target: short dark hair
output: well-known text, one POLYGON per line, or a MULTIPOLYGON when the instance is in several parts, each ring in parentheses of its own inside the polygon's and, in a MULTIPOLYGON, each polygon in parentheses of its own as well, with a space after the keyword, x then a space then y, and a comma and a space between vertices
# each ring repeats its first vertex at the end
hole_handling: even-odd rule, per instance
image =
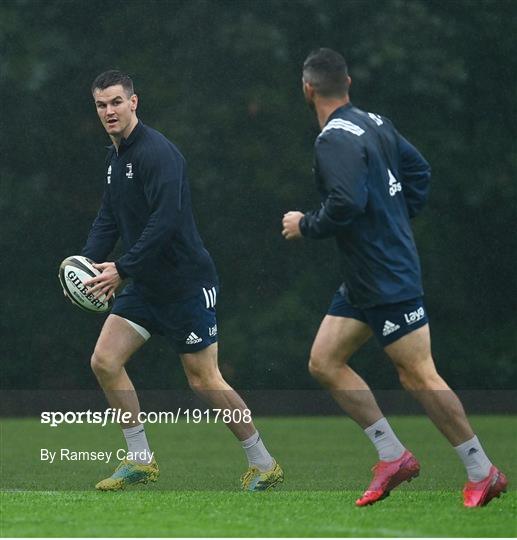
POLYGON ((92 84, 91 89, 92 94, 98 89, 103 90, 111 86, 118 85, 122 85, 128 97, 134 94, 134 89, 133 82, 130 76, 117 70, 109 70, 102 73, 96 77, 92 84))
POLYGON ((303 65, 303 75, 304 81, 311 84, 317 93, 323 97, 342 97, 348 93, 349 86, 348 77, 348 68, 344 57, 334 50, 327 48, 320 48, 311 52, 306 59, 303 65))

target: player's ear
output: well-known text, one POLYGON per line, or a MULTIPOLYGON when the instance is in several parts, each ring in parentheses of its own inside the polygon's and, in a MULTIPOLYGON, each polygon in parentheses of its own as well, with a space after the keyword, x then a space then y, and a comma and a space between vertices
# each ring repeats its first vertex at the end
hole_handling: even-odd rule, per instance
POLYGON ((313 86, 308 82, 303 81, 303 91, 305 96, 313 101, 314 97, 315 91, 313 86))
POLYGON ((348 89, 351 87, 352 81, 351 77, 349 75, 347 78, 347 85, 348 89))
POLYGON ((135 94, 133 94, 130 98, 130 108, 132 112, 136 111, 138 104, 138 96, 135 94))

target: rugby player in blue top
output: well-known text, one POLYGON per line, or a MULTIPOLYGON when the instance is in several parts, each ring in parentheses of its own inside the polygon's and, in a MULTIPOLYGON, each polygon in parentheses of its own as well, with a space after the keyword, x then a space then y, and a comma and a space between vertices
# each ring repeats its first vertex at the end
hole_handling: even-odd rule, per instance
POLYGON ((131 414, 131 420, 121 426, 132 458, 123 460, 112 476, 96 484, 98 490, 119 490, 129 484, 158 479, 159 470, 147 441, 144 427, 139 421, 140 406, 134 387, 123 366, 153 333, 162 334, 178 350, 190 387, 214 408, 224 411, 219 417, 241 442, 248 458, 249 468, 241 479, 243 490, 254 491, 269 489, 283 480, 282 470, 266 449, 240 396, 225 382, 218 368, 217 345, 216 302, 218 283, 215 267, 199 236, 193 216, 185 159, 174 145, 161 134, 141 123, 136 116, 138 100, 130 77, 117 71, 107 71, 93 81, 92 92, 98 115, 113 144, 107 155, 104 194, 99 212, 93 224, 82 254, 94 261, 101 274, 86 283, 94 294, 111 296, 125 278, 132 280, 115 299, 111 313, 106 319, 91 359, 91 366, 112 407, 131 414), (114 262, 105 262, 120 236, 124 254, 114 262))
POLYGON ((418 150, 399 134, 387 118, 362 111, 350 104, 348 90, 351 82, 344 57, 329 49, 319 49, 310 54, 303 65, 303 90, 307 103, 315 110, 321 131, 315 142, 314 174, 322 202, 321 208, 305 213, 290 211, 283 217, 283 235, 288 241, 302 237, 318 239, 334 237, 342 257, 344 282, 336 293, 314 341, 310 356, 309 371, 322 385, 330 390, 336 401, 363 429, 378 451, 379 461, 374 468, 373 480, 365 492, 355 503, 359 506, 369 505, 386 497, 394 487, 419 475, 420 464, 398 439, 380 409, 370 389, 361 377, 347 365, 349 359, 373 334, 395 365, 402 385, 422 404, 430 418, 453 446, 466 467, 468 480, 463 491, 465 507, 483 506, 506 489, 507 479, 490 461, 472 430, 459 399, 437 372, 431 353, 429 325, 424 304, 419 260, 409 220, 418 214, 426 202, 430 178, 430 167, 418 150))

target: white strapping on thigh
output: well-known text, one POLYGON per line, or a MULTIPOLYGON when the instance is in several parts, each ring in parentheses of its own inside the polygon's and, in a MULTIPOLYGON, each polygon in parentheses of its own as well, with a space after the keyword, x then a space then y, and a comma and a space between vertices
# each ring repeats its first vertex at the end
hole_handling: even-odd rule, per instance
POLYGON ((147 341, 151 336, 151 334, 145 328, 138 324, 128 319, 121 317, 132 327, 147 341))

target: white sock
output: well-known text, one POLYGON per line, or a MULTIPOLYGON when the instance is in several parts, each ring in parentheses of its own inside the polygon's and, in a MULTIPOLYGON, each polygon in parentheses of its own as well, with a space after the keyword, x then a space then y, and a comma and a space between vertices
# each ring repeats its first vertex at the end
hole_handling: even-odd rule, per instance
POLYGON ((469 481, 476 482, 484 479, 488 476, 492 464, 486 455, 476 435, 473 438, 455 447, 456 451, 466 468, 469 481))
POLYGON ((274 461, 272 457, 267 450, 257 430, 251 437, 241 442, 243 448, 246 454, 250 466, 256 466, 259 470, 264 471, 270 470, 273 467, 274 461))
POLYGON ((400 458, 404 452, 405 448, 396 436, 386 418, 383 417, 379 420, 364 430, 365 433, 376 447, 381 461, 394 461, 400 458))
POLYGON ((122 430, 128 447, 128 452, 134 453, 132 461, 139 463, 146 464, 150 463, 152 459, 151 454, 145 432, 144 426, 141 423, 140 425, 122 430))

